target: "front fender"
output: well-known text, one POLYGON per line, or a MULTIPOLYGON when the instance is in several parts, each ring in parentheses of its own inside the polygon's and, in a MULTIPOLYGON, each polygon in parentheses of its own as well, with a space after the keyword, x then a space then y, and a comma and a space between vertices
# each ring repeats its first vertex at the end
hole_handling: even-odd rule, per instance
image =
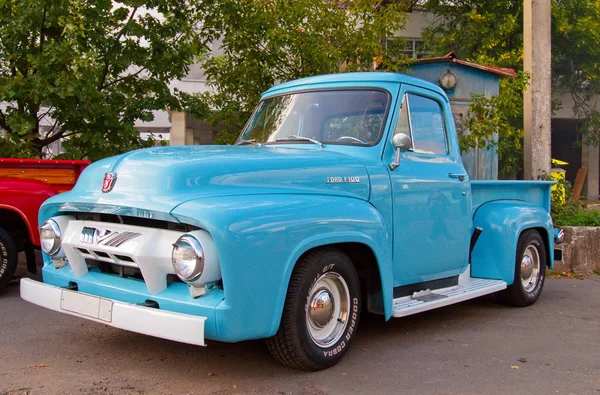
POLYGON ((217 246, 223 279, 224 299, 216 311, 218 337, 226 341, 236 341, 274 336, 278 329, 292 272, 296 263, 303 253, 313 248, 330 244, 354 242, 367 245, 376 256, 382 281, 385 314, 389 317, 391 313, 392 291, 391 238, 378 211, 367 202, 355 198, 319 195, 257 195, 214 198, 189 201, 176 207, 171 213, 182 222, 196 225, 210 232, 217 246))
POLYGON ((38 224, 38 211, 43 202, 50 198, 58 193, 57 189, 45 182, 35 180, 16 178, 0 178, 0 210, 6 210, 14 213, 18 215, 26 226, 28 234, 32 243, 36 246, 40 245, 38 232, 37 228, 38 224))
POLYGON ((504 280, 508 285, 513 284, 517 245, 520 234, 527 229, 540 228, 546 231, 542 236, 546 238, 546 242, 549 268, 553 268, 553 226, 550 214, 543 208, 526 202, 505 200, 488 202, 479 207, 474 216, 474 227, 481 227, 483 231, 472 252, 471 265, 471 276, 473 277, 504 280))

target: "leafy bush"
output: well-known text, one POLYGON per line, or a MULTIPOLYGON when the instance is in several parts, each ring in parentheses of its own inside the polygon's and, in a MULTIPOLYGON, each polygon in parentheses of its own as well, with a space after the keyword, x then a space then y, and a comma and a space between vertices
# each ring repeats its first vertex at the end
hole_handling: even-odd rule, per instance
POLYGON ((558 182, 558 188, 552 191, 552 215, 555 226, 600 226, 600 210, 590 210, 585 202, 579 199, 573 199, 572 188, 568 181, 562 180, 558 182), (566 201, 567 202, 563 203, 560 190, 564 188, 566 201))
POLYGON ((554 215, 553 217, 555 225, 560 226, 600 226, 600 210, 592 210, 581 209, 571 212, 563 212, 557 215, 554 215))

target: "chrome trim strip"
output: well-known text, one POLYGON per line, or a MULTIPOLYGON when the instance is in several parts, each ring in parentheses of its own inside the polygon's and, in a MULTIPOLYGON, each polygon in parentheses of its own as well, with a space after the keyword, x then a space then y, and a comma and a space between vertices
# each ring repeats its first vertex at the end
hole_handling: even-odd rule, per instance
POLYGON ((103 244, 112 247, 118 247, 124 243, 137 237, 142 235, 140 233, 132 232, 126 231, 128 232, 124 232, 116 234, 115 236, 108 239, 99 244, 99 245, 103 244))

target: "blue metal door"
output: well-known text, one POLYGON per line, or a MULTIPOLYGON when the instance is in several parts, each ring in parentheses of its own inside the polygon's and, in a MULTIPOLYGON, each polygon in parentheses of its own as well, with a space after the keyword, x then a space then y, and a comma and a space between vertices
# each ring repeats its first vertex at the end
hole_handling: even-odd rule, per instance
POLYGON ((412 148, 402 153, 399 166, 390 171, 393 197, 393 259, 394 287, 452 277, 463 271, 468 262, 468 250, 472 225, 471 210, 470 182, 462 162, 451 113, 445 98, 435 92, 407 85, 402 85, 400 107, 396 112, 399 116, 385 151, 384 160, 389 164, 393 159, 395 151, 391 145, 392 136, 397 133, 407 133, 412 139, 412 148))

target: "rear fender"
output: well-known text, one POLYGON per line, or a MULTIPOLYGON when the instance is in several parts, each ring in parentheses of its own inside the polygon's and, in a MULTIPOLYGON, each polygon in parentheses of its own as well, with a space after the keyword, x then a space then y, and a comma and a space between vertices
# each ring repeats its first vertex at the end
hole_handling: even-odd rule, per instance
POLYGON ((553 228, 551 216, 544 208, 528 203, 520 201, 495 201, 486 203, 479 207, 474 216, 474 227, 481 227, 483 231, 472 252, 471 267, 471 277, 503 280, 509 285, 513 284, 517 245, 520 234, 527 229, 538 228, 544 229, 546 232, 540 232, 545 239, 547 251, 547 261, 549 268, 553 267, 554 258, 553 243, 553 228))
POLYGON ((233 341, 269 337, 275 334, 279 326, 289 283, 295 264, 303 254, 313 248, 339 243, 355 242, 367 245, 374 253, 377 259, 382 282, 385 317, 391 316, 392 295, 391 238, 378 211, 367 202, 353 198, 319 195, 283 195, 257 195, 214 198, 189 201, 178 206, 170 213, 182 222, 193 224, 207 230, 214 238, 221 266, 225 299, 216 310, 218 338, 228 341, 233 341))

